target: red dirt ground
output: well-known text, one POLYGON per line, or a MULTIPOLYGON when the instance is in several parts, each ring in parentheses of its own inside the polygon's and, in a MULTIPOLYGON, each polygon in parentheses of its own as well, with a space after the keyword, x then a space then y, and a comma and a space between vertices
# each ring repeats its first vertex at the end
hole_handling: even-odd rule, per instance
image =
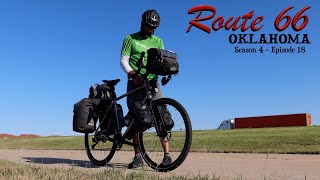
POLYGON ((36 138, 41 137, 41 136, 33 134, 22 134, 18 136, 13 135, 9 134, 0 134, 0 139, 7 138, 36 138))

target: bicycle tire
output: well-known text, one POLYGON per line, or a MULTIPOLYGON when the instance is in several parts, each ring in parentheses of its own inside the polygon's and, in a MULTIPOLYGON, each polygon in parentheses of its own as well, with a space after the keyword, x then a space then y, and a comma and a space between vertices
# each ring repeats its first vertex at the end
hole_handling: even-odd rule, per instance
POLYGON ((153 127, 144 132, 139 132, 138 137, 139 147, 143 157, 148 166, 158 171, 162 172, 171 171, 175 169, 181 165, 186 158, 189 152, 191 146, 192 140, 192 128, 190 119, 186 110, 180 103, 173 99, 167 98, 163 98, 153 101, 152 106, 153 109, 162 106, 166 106, 170 112, 172 117, 180 116, 179 119, 174 119, 174 125, 170 132, 170 140, 168 137, 170 144, 170 154, 173 159, 171 163, 164 166, 160 166, 164 153, 162 148, 161 137, 158 136, 157 128, 153 127), (150 143, 153 139, 155 139, 154 142, 150 143), (179 139, 182 139, 182 141, 178 142, 179 139), (177 140, 171 139, 173 138, 177 138, 177 140))
MULTIPOLYGON (((86 153, 88 157, 92 163, 98 166, 103 166, 111 160, 114 155, 116 151, 116 144, 108 140, 102 141, 103 140, 99 140, 97 144, 93 150, 93 146, 92 146, 94 143, 92 138, 94 137, 94 133, 85 133, 84 140, 85 138, 85 145, 86 153)), ((102 132, 100 128, 97 130, 95 131, 99 132, 102 132)), ((106 135, 112 138, 114 138, 113 135, 106 135)), ((98 120, 97 123, 99 122, 98 120)))

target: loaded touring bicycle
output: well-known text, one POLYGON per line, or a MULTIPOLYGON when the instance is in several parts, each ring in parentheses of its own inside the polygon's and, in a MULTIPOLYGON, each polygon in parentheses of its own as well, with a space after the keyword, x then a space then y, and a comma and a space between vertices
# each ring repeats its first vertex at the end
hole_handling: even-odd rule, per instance
POLYGON ((77 132, 85 133, 85 147, 88 157, 92 163, 98 166, 104 166, 111 160, 116 151, 120 150, 125 144, 138 147, 146 164, 157 171, 170 171, 175 169, 184 162, 187 156, 191 146, 192 136, 192 126, 187 112, 183 106, 176 100, 169 98, 161 98, 153 101, 153 97, 157 91, 155 81, 146 79, 149 73, 163 76, 161 82, 163 86, 168 83, 172 76, 178 73, 179 67, 177 56, 175 52, 154 48, 148 50, 147 66, 143 66, 144 58, 143 52, 139 61, 140 66, 139 71, 142 67, 146 67, 147 73, 142 75, 144 82, 142 86, 117 97, 115 91, 116 84, 120 81, 119 79, 111 80, 103 80, 103 84, 91 86, 89 98, 85 98, 74 105, 73 130, 77 132), (121 99, 139 91, 145 91, 145 96, 142 102, 140 102, 140 107, 150 115, 150 122, 141 122, 139 116, 130 121, 123 116, 123 111, 121 105, 116 103, 121 99), (167 165, 160 165, 164 155, 162 141, 168 141, 172 162, 167 165), (131 140, 135 129, 138 131, 138 144, 133 144, 131 140), (124 133, 122 133, 122 126, 128 126, 124 133))

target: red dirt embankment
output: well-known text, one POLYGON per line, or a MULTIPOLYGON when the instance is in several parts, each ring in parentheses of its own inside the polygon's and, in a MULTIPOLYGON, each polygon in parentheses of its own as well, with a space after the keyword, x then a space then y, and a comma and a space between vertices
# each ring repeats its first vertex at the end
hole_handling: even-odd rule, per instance
POLYGON ((0 134, 0 139, 6 138, 10 139, 8 138, 36 138, 41 137, 39 135, 31 134, 22 134, 18 136, 13 135, 9 134, 0 134))

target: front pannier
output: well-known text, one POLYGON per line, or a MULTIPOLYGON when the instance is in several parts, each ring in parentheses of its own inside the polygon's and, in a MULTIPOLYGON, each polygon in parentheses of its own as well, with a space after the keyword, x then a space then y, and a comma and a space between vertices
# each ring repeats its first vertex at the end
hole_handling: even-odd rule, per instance
POLYGON ((164 124, 167 131, 172 129, 173 125, 174 127, 174 122, 172 118, 171 114, 167 108, 166 105, 163 105, 159 107, 160 109, 161 118, 162 118, 164 124))
POLYGON ((139 130, 144 131, 152 127, 153 120, 152 115, 150 110, 146 105, 145 107, 141 101, 136 101, 135 104, 135 119, 137 123, 139 130))
POLYGON ((179 67, 177 55, 175 52, 161 49, 157 48, 151 48, 146 52, 148 53, 147 64, 146 69, 147 67, 147 72, 150 73, 164 76, 168 75, 177 74, 179 71, 179 67))
POLYGON ((73 131, 83 133, 90 133, 94 132, 97 119, 98 118, 96 114, 95 109, 97 109, 97 107, 100 101, 100 99, 97 99, 85 98, 78 102, 79 103, 74 104, 73 117, 73 131))

